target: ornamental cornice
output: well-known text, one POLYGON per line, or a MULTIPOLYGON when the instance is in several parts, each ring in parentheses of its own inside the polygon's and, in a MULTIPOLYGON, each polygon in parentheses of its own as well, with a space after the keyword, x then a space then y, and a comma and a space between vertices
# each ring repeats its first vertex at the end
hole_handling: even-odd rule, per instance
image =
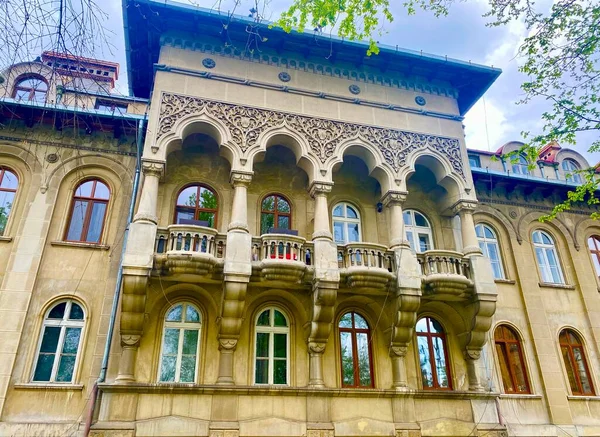
POLYGON ((387 191, 381 199, 382 204, 387 207, 396 204, 403 204, 407 198, 408 192, 404 191, 387 191))
POLYGON ((233 171, 230 174, 230 184, 233 186, 240 185, 249 185, 252 180, 253 174, 253 172, 233 171))
POLYGON ((144 159, 142 162, 142 172, 146 175, 152 175, 160 178, 164 175, 165 165, 164 161, 157 161, 144 159))
POLYGON ((334 185, 330 182, 326 182, 314 181, 311 185, 309 189, 309 195, 314 198, 317 194, 324 194, 326 195, 330 193, 334 185))
POLYGON ((473 213, 476 209, 478 202, 475 200, 463 200, 465 199, 457 201, 451 208, 450 208, 453 214, 458 214, 462 212, 473 213))
POLYGON ((174 130, 176 124, 181 118, 192 115, 206 114, 224 124, 229 131, 232 143, 244 153, 258 145, 258 140, 265 131, 276 128, 285 128, 296 133, 307 141, 310 154, 323 165, 332 157, 337 156, 340 145, 345 142, 355 140, 362 141, 374 146, 379 150, 382 160, 397 173, 407 165, 407 158, 417 150, 428 149, 446 157, 450 163, 454 172, 466 180, 459 139, 333 120, 222 102, 194 97, 168 93, 163 93, 161 98, 160 117, 156 137, 156 141, 174 130))

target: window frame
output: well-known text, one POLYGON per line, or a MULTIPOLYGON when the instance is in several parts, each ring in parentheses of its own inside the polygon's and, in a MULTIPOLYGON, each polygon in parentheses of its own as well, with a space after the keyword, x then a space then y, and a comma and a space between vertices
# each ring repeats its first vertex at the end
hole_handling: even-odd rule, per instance
POLYGON ((523 350, 521 337, 517 331, 511 326, 505 323, 502 323, 497 325, 494 331, 494 349, 499 361, 504 358, 499 356, 496 348, 499 344, 508 360, 507 367, 513 387, 518 387, 516 372, 516 368, 512 354, 510 352, 509 348, 511 344, 516 344, 520 361, 522 366, 526 389, 525 391, 513 390, 507 390, 504 380, 502 372, 499 368, 500 378, 503 387, 504 393, 520 395, 532 394, 531 384, 523 350), (497 338, 497 332, 502 329, 506 329, 512 333, 516 340, 501 338, 502 339, 497 338))
POLYGON ((581 170, 580 166, 578 162, 571 158, 565 158, 561 163, 561 167, 563 171, 563 174, 565 178, 565 181, 577 184, 582 184, 583 182, 581 175, 578 173, 573 173, 581 170), (566 164, 569 164, 566 166, 570 166, 573 168, 565 168, 566 164), (571 177, 567 176, 568 173, 571 173, 571 177))
POLYGON ((453 387, 452 366, 449 358, 448 341, 447 331, 437 318, 429 315, 422 315, 417 320, 415 325, 416 345, 416 356, 418 364, 417 366, 421 380, 421 386, 423 390, 452 391, 453 387), (444 349, 444 354, 446 366, 446 374, 448 378, 448 387, 441 387, 437 379, 437 369, 435 361, 430 358, 435 356, 433 352, 433 343, 432 338, 441 338, 444 349), (418 337, 423 337, 427 338, 428 351, 430 359, 433 380, 433 384, 430 388, 425 386, 422 379, 422 373, 419 356, 418 345, 418 337), (443 331, 442 333, 430 333, 429 320, 426 320, 427 332, 417 332, 416 325, 421 319, 433 319, 442 327, 443 331))
POLYGON ((511 166, 513 174, 514 174, 526 176, 532 175, 531 174, 529 170, 529 162, 525 156, 521 154, 520 154, 517 162, 511 163, 511 166), (514 169, 519 169, 518 171, 514 169))
POLYGON ((479 156, 474 154, 468 154, 468 158, 469 166, 472 168, 481 168, 481 161, 479 156), (472 165, 471 163, 472 159, 477 165, 472 165))
MULTIPOLYGON (((28 97, 25 101, 31 102, 46 103, 49 89, 49 83, 45 78, 40 75, 34 74, 25 74, 17 78, 13 87, 11 97, 16 100, 18 91, 28 91, 29 93, 28 97), (36 88, 20 86, 21 83, 32 79, 38 80, 46 85, 46 89, 38 91, 36 88), (35 98, 36 91, 44 93, 44 98, 42 102, 38 102, 35 98)), ((23 99, 18 100, 23 102, 23 99)))
POLYGON ((199 306, 192 302, 184 301, 175 302, 167 308, 163 315, 162 319, 161 336, 158 362, 157 377, 157 383, 162 384, 197 384, 199 380, 200 366, 201 362, 200 357, 204 326, 203 322, 205 318, 199 306), (194 376, 194 380, 190 382, 188 381, 180 382, 181 370, 181 363, 183 356, 183 341, 184 337, 181 333, 186 330, 198 330, 198 336, 196 350, 196 358, 194 376), (164 345, 167 329, 179 329, 179 334, 178 343, 175 366, 175 373, 173 381, 161 381, 164 345), (177 305, 182 305, 182 321, 186 313, 187 306, 192 306, 199 315, 200 322, 168 321, 166 319, 170 311, 174 309, 177 305))
POLYGON ((563 270, 560 257, 556 245, 556 241, 551 234, 541 229, 535 229, 531 234, 532 238, 531 239, 533 246, 535 259, 540 277, 542 283, 565 285, 566 281, 563 270), (552 275, 547 250, 551 250, 554 254, 559 275, 559 282, 555 282, 554 280, 548 281, 545 280, 543 271, 540 265, 540 261, 538 257, 538 253, 536 249, 542 249, 544 265, 551 277, 552 275), (539 237, 542 243, 535 242, 534 235, 538 232, 548 237, 552 242, 553 244, 543 243, 543 238, 539 237))
POLYGON ((194 219, 192 220, 200 221, 199 214, 203 212, 214 214, 214 223, 212 229, 218 229, 219 199, 217 193, 218 192, 208 185, 203 183, 190 183, 182 187, 177 193, 175 199, 175 205, 173 219, 173 224, 177 224, 178 209, 185 209, 188 211, 194 210, 194 219), (191 187, 196 187, 197 198, 195 208, 177 203, 182 192, 191 187), (199 207, 200 191, 203 188, 211 192, 214 196, 216 200, 216 208, 203 208, 199 207))
POLYGON ((367 318, 360 312, 353 309, 348 309, 341 312, 337 320, 337 337, 339 348, 339 358, 340 368, 339 375, 342 388, 347 388, 366 389, 375 388, 375 374, 373 349, 372 345, 373 341, 371 326, 367 318), (358 361, 358 355, 357 334, 367 334, 367 339, 369 359, 369 368, 371 384, 367 386, 360 384, 360 369, 358 361), (350 333, 352 344, 353 369, 354 385, 344 384, 344 376, 341 334, 343 332, 350 333), (352 324, 352 328, 340 327, 340 322, 346 314, 351 314, 352 324), (367 324, 368 328, 355 328, 355 314, 361 317, 367 324))
POLYGON ((480 222, 475 225, 475 230, 479 246, 482 251, 484 256, 489 259, 492 265, 492 269, 494 274, 494 279, 502 280, 506 279, 506 275, 504 266, 504 262, 501 250, 500 241, 498 237, 498 234, 492 226, 484 222, 480 222), (493 268, 493 263, 490 256, 489 258, 488 244, 495 244, 498 256, 497 264, 499 265, 500 273, 500 277, 495 277, 495 271, 493 268), (483 237, 477 236, 477 228, 481 226, 483 229, 483 237), (485 236, 485 229, 487 228, 495 238, 490 238, 485 236), (481 248, 482 242, 485 249, 481 248))
POLYGON ((264 235, 268 234, 268 229, 263 234, 262 229, 262 221, 263 215, 270 214, 274 216, 273 224, 272 228, 281 228, 279 225, 279 217, 288 217, 288 228, 282 228, 292 230, 292 204, 288 197, 280 193, 273 192, 263 196, 260 202, 260 218, 259 223, 260 231, 260 235, 264 235), (266 199, 271 196, 275 197, 274 207, 274 211, 263 210, 263 204, 266 199), (278 199, 282 199, 288 204, 289 208, 289 212, 281 212, 277 209, 279 204, 278 199))
POLYGON ((592 266, 596 274, 597 278, 600 279, 600 235, 592 234, 587 239, 587 244, 588 250, 592 259, 592 266), (594 250, 590 246, 590 241, 592 241, 594 245, 594 250), (594 261, 594 257, 595 257, 597 264, 594 261))
MULTIPOLYGON (((413 236, 417 238, 417 241, 413 240, 413 244, 417 245, 419 242, 418 240, 419 234, 426 234, 429 239, 429 243, 430 247, 425 251, 435 250, 435 247, 433 235, 433 229, 431 225, 431 222, 426 215, 419 211, 415 209, 407 209, 403 211, 403 217, 405 238, 410 242, 411 241, 408 237, 408 231, 412 232, 413 236), (416 219, 415 214, 418 214, 424 218, 428 225, 428 227, 418 226, 416 224, 416 219), (412 225, 407 225, 405 218, 406 213, 411 216, 412 225)), ((411 246, 411 250, 415 253, 424 253, 419 250, 415 247, 411 246)), ((420 243, 419 248, 420 250, 420 243)))
POLYGON ((362 242, 363 233, 362 232, 362 222, 360 210, 352 203, 345 201, 340 201, 335 204, 331 210, 333 238, 334 238, 334 243, 338 245, 343 245, 362 242), (348 241, 348 224, 358 224, 358 241, 348 241), (342 242, 335 240, 335 222, 341 223, 343 227, 343 235, 344 241, 342 242), (333 215, 333 213, 338 206, 343 206, 344 216, 342 217, 333 215), (350 207, 356 214, 358 218, 349 218, 347 215, 347 208, 350 207))
POLYGON ((291 322, 287 312, 280 307, 275 305, 270 305, 261 308, 255 315, 253 329, 253 342, 252 355, 253 359, 252 370, 252 384, 258 386, 290 386, 291 366, 291 359, 290 355, 291 343, 291 322), (274 363, 276 359, 274 355, 274 334, 286 334, 286 384, 278 384, 274 383, 274 363), (267 383, 256 382, 256 371, 258 358, 257 355, 257 348, 258 344, 257 339, 259 333, 268 334, 268 355, 266 360, 268 364, 267 383), (286 321, 286 327, 274 326, 275 310, 282 314, 286 321), (258 321, 261 315, 267 310, 270 311, 269 316, 269 326, 259 326, 258 321))
POLYGON ((63 241, 68 242, 101 245, 104 239, 104 235, 110 202, 112 197, 112 191, 110 185, 100 178, 92 177, 81 180, 75 187, 71 199, 71 205, 69 209, 69 214, 66 228, 64 234, 63 241), (85 236, 85 239, 75 240, 68 239, 68 236, 72 222, 75 205, 78 200, 88 202, 80 236, 85 236), (99 233, 99 237, 97 242, 91 242, 87 240, 93 207, 97 203, 106 205, 102 221, 102 227, 99 233), (78 189, 84 184, 91 181, 93 183, 91 193, 92 193, 92 197, 79 196, 76 194, 78 189), (105 199, 93 197, 93 194, 95 194, 96 186, 98 182, 99 182, 106 186, 108 191, 108 198, 105 199))
POLYGON ((2 182, 7 171, 15 177, 17 182, 17 186, 15 189, 9 188, 4 188, 0 187, 0 193, 13 193, 13 198, 11 208, 8 214, 6 219, 6 223, 4 229, 0 230, 0 236, 5 236, 11 220, 11 214, 14 209, 14 205, 17 198, 17 193, 19 188, 20 182, 19 176, 17 172, 12 169, 12 168, 0 165, 0 185, 2 182))
POLYGON ((33 384, 48 384, 71 385, 75 384, 77 380, 79 367, 81 359, 86 326, 88 318, 85 306, 78 300, 68 298, 54 301, 48 306, 44 314, 38 336, 37 344, 29 381, 33 384), (59 327, 60 331, 59 336, 54 354, 55 355, 50 375, 50 379, 46 381, 34 379, 38 364, 45 331, 47 327, 59 327), (80 328, 80 332, 75 361, 73 367, 73 372, 70 381, 56 381, 58 370, 64 347, 65 339, 65 335, 67 328, 80 328), (62 319, 49 319, 50 312, 61 303, 66 303, 64 313, 62 319), (81 309, 83 313, 83 319, 79 320, 72 320, 68 319, 73 303, 77 304, 81 309))
POLYGON ((582 337, 578 332, 571 328, 567 327, 560 330, 559 335, 559 342, 560 354, 567 373, 566 377, 568 386, 573 396, 596 396, 595 386, 588 362, 586 350, 582 337), (576 362, 573 350, 575 348, 580 348, 585 372, 590 384, 591 392, 583 392, 583 388, 579 372, 576 367, 573 366, 576 362), (579 391, 575 392, 569 380, 567 364, 563 352, 563 348, 567 348, 570 362, 569 364, 573 371, 579 391), (572 334, 577 340, 579 342, 574 344, 570 342, 568 334, 572 334), (561 339, 564 332, 567 338, 567 343, 563 343, 561 339))

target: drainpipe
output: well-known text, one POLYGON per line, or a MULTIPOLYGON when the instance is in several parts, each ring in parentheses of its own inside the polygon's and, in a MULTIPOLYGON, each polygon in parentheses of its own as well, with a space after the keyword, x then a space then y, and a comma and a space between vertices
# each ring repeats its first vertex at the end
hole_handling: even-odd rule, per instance
POLYGON ((91 424, 98 397, 98 384, 103 383, 106 378, 110 350, 115 327, 116 318, 121 291, 121 285, 123 273, 123 260, 126 248, 129 230, 130 225, 133 219, 137 193, 139 186, 141 167, 142 143, 142 139, 147 116, 147 109, 143 119, 138 121, 137 144, 136 166, 127 222, 126 228, 124 232, 122 249, 111 311, 107 336, 102 361, 101 370, 99 376, 92 389, 90 406, 88 410, 85 423, 84 434, 85 437, 89 435, 91 424))

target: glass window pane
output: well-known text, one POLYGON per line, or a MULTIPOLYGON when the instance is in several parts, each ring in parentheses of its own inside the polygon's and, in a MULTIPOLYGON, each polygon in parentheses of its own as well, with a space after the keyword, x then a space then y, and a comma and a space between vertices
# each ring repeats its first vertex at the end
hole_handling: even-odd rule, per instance
POLYGON ((274 380, 274 384, 287 384, 287 360, 274 360, 274 372, 273 376, 274 380))
POLYGON ((178 196, 177 205, 193 207, 195 208, 197 203, 197 196, 198 186, 191 186, 182 190, 178 196))
POLYGON ((340 204, 335 207, 333 211, 333 216, 336 217, 342 217, 344 216, 343 209, 343 205, 340 204))
POLYGON ((76 356, 70 355, 66 356, 62 355, 60 359, 59 366, 57 371, 56 380, 58 382, 70 382, 72 381, 75 365, 76 356))
POLYGON ((18 188, 18 179, 14 173, 8 170, 5 170, 2 177, 2 180, 0 180, 0 188, 3 188, 15 190, 18 188))
POLYGON ((289 221, 289 217, 285 216, 278 216, 278 228, 287 229, 291 228, 290 227, 289 221))
POLYGON ((510 366, 509 361, 502 344, 496 344, 496 350, 498 358, 500 365, 500 369, 505 392, 510 393, 515 392, 510 372, 510 366))
POLYGON ((183 340, 183 349, 182 353, 185 355, 196 355, 197 351, 198 342, 199 334, 199 330, 185 330, 183 340))
POLYGON ((23 100, 27 101, 29 100, 30 90, 25 90, 17 89, 15 93, 15 100, 19 101, 23 100))
POLYGON ((534 243, 542 243, 540 233, 539 231, 535 231, 533 234, 532 238, 534 243))
POLYGON ((266 310, 262 312, 257 321, 257 326, 270 326, 270 310, 266 310))
POLYGON ((0 191, 0 235, 3 234, 12 208, 15 192, 0 191))
POLYGON ((62 352, 64 354, 76 354, 78 350, 79 342, 80 340, 81 328, 67 327, 65 334, 63 347, 62 352))
POLYGON ((264 359, 256 359, 255 378, 255 382, 258 384, 268 384, 268 360, 264 359))
POLYGON ((592 387, 590 382, 585 364, 585 361, 582 349, 578 347, 573 348, 573 353, 578 372, 582 387, 582 391, 587 394, 592 392, 592 387))
POLYGON ((176 355, 178 352, 178 347, 180 331, 179 329, 166 328, 168 329, 165 329, 163 349, 163 355, 176 355))
POLYGON ((348 234, 348 242, 356 242, 360 241, 359 230, 359 224, 357 223, 349 223, 347 224, 348 234))
POLYGON ((94 198, 103 199, 109 199, 110 193, 108 186, 103 183, 97 180, 94 194, 94 198))
POLYGON ((424 252, 428 250, 430 250, 431 246, 429 238, 430 237, 426 234, 418 234, 420 252, 424 252))
POLYGON ((274 214, 268 213, 262 213, 261 216, 261 233, 264 234, 268 233, 270 228, 276 227, 274 225, 274 214))
POLYGON ((354 366, 352 344, 352 340, 351 333, 347 332, 340 332, 341 363, 342 367, 342 381, 343 385, 354 385, 354 366))
POLYGON ((198 220, 207 222, 208 227, 214 227, 215 225, 215 213, 210 212, 200 211, 198 215, 198 220))
POLYGON ((427 325, 427 319, 425 318, 423 318, 419 320, 416 325, 416 332, 428 332, 427 325))
POLYGON ((551 239, 547 234, 543 233, 541 233, 542 242, 545 244, 549 245, 553 245, 553 241, 551 239))
POLYGON ((417 212, 415 212, 415 222, 416 226, 425 227, 429 227, 428 223, 424 216, 421 214, 417 212))
POLYGON ((92 191, 94 183, 94 182, 95 181, 91 180, 81 184, 77 187, 75 195, 78 197, 92 197, 92 191))
POLYGON ((66 306, 66 302, 61 302, 52 308, 48 316, 49 319, 62 319, 64 316, 66 306))
POLYGON ((74 203, 71 217, 69 229, 67 235, 67 240, 74 241, 81 241, 82 237, 83 226, 85 219, 87 210, 88 202, 84 201, 76 200, 74 203))
POLYGON ((346 207, 346 217, 349 218, 358 219, 358 214, 354 208, 348 205, 346 207))
POLYGON ((177 305, 168 312, 166 318, 167 321, 173 321, 180 322, 182 319, 182 305, 180 304, 181 305, 177 305))
POLYGON ((416 250, 413 233, 410 231, 406 231, 406 236, 409 243, 410 247, 413 252, 416 251, 416 250))
POLYGON ((600 275, 600 260, 599 255, 595 254, 592 254, 592 260, 595 267, 596 272, 599 277, 600 275))
POLYGON ((405 225, 412 226, 413 224, 412 215, 410 211, 406 211, 408 212, 404 212, 403 217, 404 215, 404 221, 405 225))
POLYGON ((483 226, 484 225, 479 224, 475 226, 475 230, 476 234, 477 237, 482 238, 484 237, 483 226))
POLYGON ((199 323, 200 321, 200 316, 198 311, 192 306, 188 304, 186 308, 186 314, 185 321, 189 323, 199 323))
POLYGON ((200 207, 208 209, 217 209, 217 199, 215 194, 210 190, 200 186, 200 207))
POLYGON ((287 334, 277 333, 274 336, 274 358, 287 358, 287 334))
POLYGON ((280 311, 276 310, 274 310, 274 326, 280 327, 284 327, 287 326, 287 321, 285 317, 280 311))
POLYGON ((93 204, 91 216, 88 230, 86 240, 87 242, 96 243, 100 241, 101 234, 104 222, 104 218, 107 204, 97 202, 93 204))
POLYGON ((442 338, 436 337, 432 338, 435 363, 437 380, 439 386, 443 388, 449 387, 449 381, 447 373, 446 361, 445 354, 444 344, 442 338))
POLYGON ((71 320, 83 320, 84 318, 84 314, 82 308, 78 304, 74 303, 72 303, 70 311, 69 318, 71 320))
POLYGON ((33 378, 33 381, 50 381, 53 364, 54 362, 55 354, 40 354, 37 362, 36 367, 33 378))
POLYGON ((162 361, 160 377, 160 381, 165 382, 172 382, 175 380, 175 376, 176 356, 163 356, 162 361))
POLYGON ((61 329, 60 327, 55 327, 45 326, 40 349, 40 353, 56 353, 61 329))
POLYGON ((267 333, 257 333, 256 338, 256 357, 260 357, 264 358, 268 357, 269 345, 269 339, 270 335, 267 333))
POLYGON ((514 375, 518 385, 517 390, 520 392, 527 392, 528 390, 527 383, 525 375, 525 371, 524 364, 521 359, 520 349, 518 344, 514 343, 508 345, 511 358, 513 365, 513 369, 514 375))
POLYGON ((430 332, 435 333, 443 333, 444 331, 442 325, 436 320, 432 318, 426 318, 429 320, 430 326, 430 332))
POLYGON ((593 250, 597 250, 598 249, 596 245, 596 238, 598 238, 594 236, 589 238, 588 239, 588 247, 593 250))
POLYGON ((339 327, 348 328, 352 328, 352 313, 346 313, 346 314, 342 316, 339 323, 339 327))
POLYGON ((188 355, 186 356, 182 356, 179 382, 195 382, 196 364, 196 355, 188 355))
POLYGON ((368 325, 365 319, 361 316, 355 313, 354 314, 354 318, 355 328, 364 329, 368 329, 368 325))
POLYGON ((371 386, 371 374, 370 365, 369 346, 368 337, 366 333, 356 333, 357 348, 359 369, 359 381, 361 386, 371 386))
POLYGON ((573 393, 580 393, 580 391, 575 374, 574 368, 569 353, 569 348, 565 347, 561 347, 561 350, 570 386, 573 393))
POLYGON ((177 208, 176 213, 176 224, 180 224, 182 220, 194 220, 194 211, 191 211, 180 208, 177 208))
POLYGON ((344 226, 342 222, 335 222, 333 223, 334 227, 334 238, 335 242, 339 244, 343 244, 346 242, 344 236, 344 226))
POLYGON ((433 373, 429 353, 427 337, 419 336, 417 338, 417 343, 423 386, 424 388, 433 387, 433 373))
POLYGON ((269 196, 265 198, 264 198, 262 202, 262 206, 261 206, 263 211, 275 211, 275 197, 273 196, 269 196))
POLYGON ((288 202, 284 199, 280 197, 279 196, 277 203, 277 209, 279 212, 288 213, 290 212, 290 206, 288 202))

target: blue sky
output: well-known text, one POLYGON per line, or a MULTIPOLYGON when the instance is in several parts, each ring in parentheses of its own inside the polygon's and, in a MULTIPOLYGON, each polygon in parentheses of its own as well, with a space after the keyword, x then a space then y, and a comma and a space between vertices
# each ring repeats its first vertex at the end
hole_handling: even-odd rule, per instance
MULTIPOLYGON (((467 147, 494 151, 506 142, 522 139, 521 131, 539 132, 542 126, 540 118, 545 102, 536 102, 523 105, 515 104, 522 96, 520 85, 525 77, 517 71, 521 60, 516 56, 519 43, 528 33, 523 23, 514 22, 506 26, 491 28, 486 26, 486 19, 482 17, 487 9, 487 2, 483 0, 470 0, 453 4, 449 16, 438 18, 427 12, 419 12, 411 17, 407 15, 401 1, 391 1, 395 20, 384 28, 386 32, 377 39, 382 43, 430 53, 501 68, 504 72, 482 99, 470 110, 465 119, 467 147)), ((107 59, 114 59, 121 64, 121 78, 117 89, 122 92, 127 93, 121 0, 105 0, 103 6, 110 18, 106 25, 115 33, 110 37, 114 47, 102 55, 107 59)), ((592 165, 600 159, 586 152, 592 141, 591 136, 580 136, 576 146, 571 146, 587 157, 592 165)), ((279 11, 287 6, 287 0, 272 0, 268 3, 270 11, 266 16, 271 19, 276 19, 279 11)), ((182 3, 194 4, 208 8, 215 7, 215 0, 181 0, 182 3)), ((245 15, 254 2, 243 0, 236 12, 245 15)))

